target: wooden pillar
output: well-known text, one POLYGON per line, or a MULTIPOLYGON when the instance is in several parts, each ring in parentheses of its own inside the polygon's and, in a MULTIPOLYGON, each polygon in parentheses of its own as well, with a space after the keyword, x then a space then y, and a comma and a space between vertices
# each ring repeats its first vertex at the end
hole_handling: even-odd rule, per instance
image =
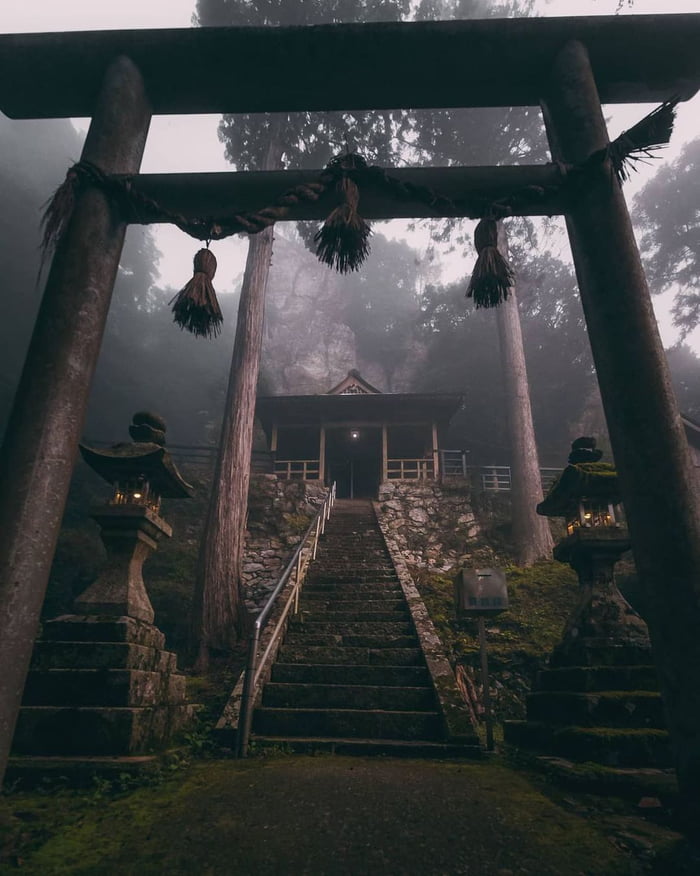
POLYGON ((440 472, 439 467, 439 454, 437 430, 435 422, 433 422, 431 431, 432 439, 432 450, 434 470, 434 478, 436 481, 439 477, 440 472))
MULTIPOLYGON (((21 699, 86 410, 90 386, 100 347, 127 225, 101 190, 90 188, 78 196, 69 227, 54 256, 0 457, 0 667, 0 782, 4 771, 21 699)), ((152 114, 140 72, 128 58, 117 58, 107 70, 81 156, 108 173, 133 174, 138 173, 152 114)))
POLYGON ((276 423, 272 427, 270 443, 270 452, 274 454, 277 450, 278 440, 278 427, 276 423))
POLYGON ((319 441, 319 478, 322 483, 325 483, 325 460, 326 434, 325 425, 322 424, 320 428, 319 441))
MULTIPOLYGON (((700 516, 692 465, 626 204, 607 160, 592 166, 585 182, 573 194, 566 218, 585 316, 613 450, 619 473, 637 569, 650 597, 649 625, 674 752, 686 822, 700 818, 700 567, 700 516)), ((561 50, 542 104, 554 159, 578 164, 609 142, 587 50, 579 42, 571 42, 561 50)))
POLYGON ((388 479, 388 438, 387 425, 382 423, 382 482, 386 482, 388 479))

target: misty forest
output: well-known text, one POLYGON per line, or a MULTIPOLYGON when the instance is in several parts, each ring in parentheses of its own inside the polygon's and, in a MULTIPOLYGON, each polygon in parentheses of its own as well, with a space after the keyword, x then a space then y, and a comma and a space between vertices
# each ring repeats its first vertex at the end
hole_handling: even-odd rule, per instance
POLYGON ((0 79, 11 71, 16 84, 0 86, 2 320, 0 324, 0 560, 0 777, 0 872, 61 873, 696 873, 700 800, 700 512, 700 354, 700 128, 666 159, 676 113, 700 86, 700 14, 654 15, 611 0, 602 17, 554 19, 533 0, 193 0, 192 29, 117 35, 0 36, 0 79), (151 114, 214 112, 230 177, 138 174, 151 114), (177 224, 194 269, 175 285, 158 223, 177 224), (607 105, 640 104, 627 132, 607 138, 607 105), (661 347, 651 301, 675 340, 661 347), (407 49, 420 52, 425 75, 412 76, 407 49), (36 84, 60 60, 63 71, 49 89, 36 84), (88 139, 72 122, 94 106, 88 139), (464 94, 454 87, 455 59, 464 64, 464 94), (642 161, 645 181, 622 195, 642 161), (219 75, 232 54, 236 74, 219 75))

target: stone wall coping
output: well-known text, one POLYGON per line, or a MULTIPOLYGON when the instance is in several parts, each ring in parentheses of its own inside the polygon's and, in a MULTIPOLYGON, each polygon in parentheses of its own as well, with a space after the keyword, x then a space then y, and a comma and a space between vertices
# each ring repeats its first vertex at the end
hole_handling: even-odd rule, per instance
POLYGON ((445 723, 448 739, 452 742, 464 741, 473 744, 475 740, 476 730, 472 723, 468 708, 459 691, 453 671, 442 642, 435 629, 426 607, 396 543, 386 523, 379 502, 373 501, 377 520, 410 610, 411 614, 445 723))

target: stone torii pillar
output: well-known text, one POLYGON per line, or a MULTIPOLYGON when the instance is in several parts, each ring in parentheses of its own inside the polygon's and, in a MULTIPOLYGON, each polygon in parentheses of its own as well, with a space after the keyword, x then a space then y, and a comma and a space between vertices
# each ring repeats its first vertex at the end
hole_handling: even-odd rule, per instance
MULTIPOLYGON (((85 417, 89 391, 101 343, 127 226, 103 192, 92 187, 78 196, 69 227, 54 256, 0 458, 0 481, 4 498, 0 506, 0 734, 0 783, 6 766, 54 552, 85 417)), ((151 117, 151 108, 140 73, 128 57, 118 57, 107 68, 81 157, 93 163, 106 173, 135 174, 139 170, 151 117)))
MULTIPOLYGON (((689 453, 627 207, 608 159, 591 168, 568 208, 566 218, 587 326, 617 469, 620 477, 637 568, 650 596, 649 626, 674 752, 686 824, 700 818, 700 558, 700 513, 689 453)), ((543 99, 543 110, 553 157, 566 163, 580 163, 609 143, 595 80, 585 46, 573 40, 559 52, 543 99)))

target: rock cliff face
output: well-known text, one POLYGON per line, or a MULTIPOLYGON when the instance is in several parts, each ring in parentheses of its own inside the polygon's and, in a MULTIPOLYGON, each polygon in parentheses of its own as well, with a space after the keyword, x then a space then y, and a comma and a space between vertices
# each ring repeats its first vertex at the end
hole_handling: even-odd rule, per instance
POLYGON ((376 349, 357 337, 350 323, 356 279, 343 277, 318 262, 314 254, 308 251, 300 241, 278 235, 275 239, 273 259, 267 296, 266 325, 261 365, 267 394, 307 394, 324 393, 354 367, 371 383, 384 391, 396 392, 411 391, 415 384, 415 375, 425 354, 420 344, 411 341, 387 358, 386 349, 376 349))

